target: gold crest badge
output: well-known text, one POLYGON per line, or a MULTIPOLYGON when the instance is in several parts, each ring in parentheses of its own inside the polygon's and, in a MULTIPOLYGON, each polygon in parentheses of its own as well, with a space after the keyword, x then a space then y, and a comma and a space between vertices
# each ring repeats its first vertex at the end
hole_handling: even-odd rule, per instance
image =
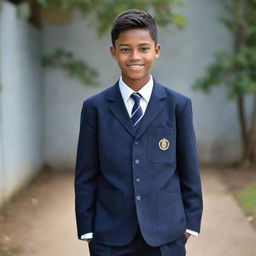
POLYGON ((168 149, 170 144, 169 140, 168 140, 165 138, 164 138, 160 140, 159 143, 159 148, 163 151, 169 150, 168 149))

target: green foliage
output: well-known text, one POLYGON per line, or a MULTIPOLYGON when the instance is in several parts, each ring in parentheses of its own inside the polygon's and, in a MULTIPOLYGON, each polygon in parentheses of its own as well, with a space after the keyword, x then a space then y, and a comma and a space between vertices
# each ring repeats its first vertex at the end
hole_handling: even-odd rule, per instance
POLYGON ((97 71, 89 66, 84 60, 82 60, 75 58, 73 53, 70 51, 59 48, 57 48, 51 53, 47 55, 43 58, 43 65, 46 67, 56 68, 60 68, 66 70, 71 77, 74 77, 79 79, 83 84, 88 85, 93 85, 97 83, 96 79, 98 75, 97 71))
MULTIPOLYGON (((29 0, 38 3, 42 8, 47 8, 51 5, 56 5, 63 9, 77 9, 96 26, 99 34, 100 35, 109 30, 110 27, 114 18, 121 12, 128 9, 136 8, 148 11, 153 11, 154 16, 158 23, 160 25, 164 26, 170 24, 174 24, 180 29, 184 28, 186 22, 184 17, 172 11, 185 5, 181 0, 131 0, 127 1, 121 0, 29 0)), ((47 67, 61 68, 67 71, 72 77, 76 77, 85 85, 89 84, 90 85, 95 84, 95 79, 97 76, 97 72, 92 68, 83 60, 75 59, 72 52, 58 48, 43 58, 43 64, 47 67)))
POLYGON ((244 189, 241 193, 239 197, 239 200, 243 208, 248 215, 252 214, 253 211, 256 211, 256 184, 255 186, 251 186, 244 189))
POLYGON ((127 1, 121 0, 30 0, 38 3, 41 7, 47 8, 50 4, 54 4, 64 9, 78 9, 97 26, 97 29, 100 35, 109 29, 114 18, 121 12, 125 10, 130 9, 136 8, 148 11, 153 11, 155 18, 159 24, 159 25, 164 26, 170 24, 174 24, 180 29, 184 28, 186 22, 184 17, 173 11, 185 5, 182 0, 131 0, 127 1))
POLYGON ((209 92, 212 86, 217 86, 224 85, 228 88, 229 98, 232 99, 237 99, 240 95, 251 94, 256 94, 256 48, 252 47, 244 47, 237 55, 233 55, 223 52, 217 53, 215 59, 215 63, 209 66, 207 70, 207 75, 197 80, 195 87, 205 92, 209 92))
POLYGON ((246 94, 256 94, 256 10, 256 0, 225 0, 225 5, 229 14, 229 18, 222 18, 221 21, 234 36, 234 52, 230 53, 220 52, 216 54, 215 61, 213 64, 208 67, 206 75, 196 81, 194 88, 202 90, 204 92, 209 92, 212 87, 222 85, 228 87, 229 98, 235 99, 246 94))

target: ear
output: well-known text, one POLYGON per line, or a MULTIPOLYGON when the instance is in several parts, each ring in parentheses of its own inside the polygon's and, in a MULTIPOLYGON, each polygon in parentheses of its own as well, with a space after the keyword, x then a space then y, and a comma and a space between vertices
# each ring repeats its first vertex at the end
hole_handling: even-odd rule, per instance
POLYGON ((116 48, 113 46, 110 47, 110 52, 112 56, 113 59, 116 60, 116 48))
POLYGON ((155 58, 157 59, 160 55, 160 44, 156 44, 155 47, 155 54, 156 52, 155 58))

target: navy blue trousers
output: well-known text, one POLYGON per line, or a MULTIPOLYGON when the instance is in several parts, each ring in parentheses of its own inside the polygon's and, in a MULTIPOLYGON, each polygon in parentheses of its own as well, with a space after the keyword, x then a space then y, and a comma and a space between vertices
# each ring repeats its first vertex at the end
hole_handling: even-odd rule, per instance
POLYGON ((89 244, 90 256, 185 256, 186 254, 185 245, 187 240, 184 234, 176 240, 168 243, 160 247, 152 247, 147 244, 144 240, 139 229, 136 235, 132 242, 127 245, 123 246, 111 246, 100 243, 94 238, 89 244))

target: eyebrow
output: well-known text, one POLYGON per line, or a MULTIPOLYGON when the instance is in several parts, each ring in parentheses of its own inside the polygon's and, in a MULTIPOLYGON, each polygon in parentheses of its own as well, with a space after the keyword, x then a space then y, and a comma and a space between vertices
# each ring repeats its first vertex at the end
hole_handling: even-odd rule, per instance
MULTIPOLYGON (((151 44, 149 43, 140 43, 139 46, 151 46, 151 44)), ((126 46, 130 46, 130 44, 119 44, 118 47, 126 46)))

